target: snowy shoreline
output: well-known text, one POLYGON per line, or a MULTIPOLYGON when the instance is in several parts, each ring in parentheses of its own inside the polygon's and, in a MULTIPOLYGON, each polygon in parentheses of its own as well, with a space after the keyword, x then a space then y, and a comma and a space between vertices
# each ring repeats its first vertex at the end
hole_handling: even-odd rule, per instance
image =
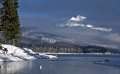
POLYGON ((0 50, 0 61, 26 61, 38 59, 56 59, 57 57, 58 56, 49 55, 42 53, 34 52, 30 49, 25 48, 21 48, 11 45, 2 44, 0 45, 4 48, 7 48, 8 51, 7 54, 3 54, 3 52, 4 51, 0 50))

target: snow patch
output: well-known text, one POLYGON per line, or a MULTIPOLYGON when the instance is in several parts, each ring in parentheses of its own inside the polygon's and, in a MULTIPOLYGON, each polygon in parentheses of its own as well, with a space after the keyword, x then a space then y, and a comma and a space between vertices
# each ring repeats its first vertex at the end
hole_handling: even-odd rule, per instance
POLYGON ((51 38, 43 37, 42 36, 41 40, 49 43, 56 43, 58 41, 56 40, 51 38))

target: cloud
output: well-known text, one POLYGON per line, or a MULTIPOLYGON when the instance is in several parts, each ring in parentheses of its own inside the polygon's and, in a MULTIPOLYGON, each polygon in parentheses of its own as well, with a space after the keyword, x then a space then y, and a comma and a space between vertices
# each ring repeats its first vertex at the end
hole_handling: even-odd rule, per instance
POLYGON ((77 17, 73 17, 68 20, 67 23, 59 25, 61 26, 59 27, 80 27, 89 28, 89 29, 101 31, 108 32, 112 31, 112 29, 110 28, 100 27, 96 27, 93 25, 89 24, 85 24, 83 23, 86 19, 86 17, 78 15, 77 17))
POLYGON ((120 43, 120 35, 117 33, 112 33, 112 34, 105 36, 105 38, 111 41, 117 43, 115 42, 120 43))
POLYGON ((108 48, 118 49, 119 47, 119 46, 112 44, 106 44, 108 45, 104 44, 94 44, 93 42, 93 45, 100 46, 108 48))
POLYGON ((88 25, 90 24, 86 25, 86 27, 94 30, 104 31, 108 32, 113 31, 111 30, 113 29, 109 28, 97 27, 92 26, 94 25, 88 25))

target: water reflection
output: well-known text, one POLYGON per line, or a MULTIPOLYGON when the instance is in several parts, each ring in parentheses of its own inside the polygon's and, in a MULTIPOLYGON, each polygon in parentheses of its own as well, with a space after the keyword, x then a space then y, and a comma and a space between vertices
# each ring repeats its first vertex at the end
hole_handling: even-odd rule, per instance
POLYGON ((20 74, 24 73, 22 74, 26 73, 24 72, 27 71, 28 67, 29 69, 32 68, 31 64, 30 63, 32 62, 0 62, 0 74, 20 74))
POLYGON ((120 59, 118 58, 108 57, 110 58, 98 57, 81 57, 77 58, 73 57, 69 58, 69 57, 64 58, 64 57, 59 58, 61 59, 53 60, 46 60, 44 59, 31 61, 15 62, 0 62, 0 74, 120 74, 120 70, 119 66, 120 68, 119 61, 120 59), (97 61, 102 60, 104 59, 108 59, 110 60, 109 63, 106 64, 108 65, 102 64, 102 65, 100 64, 96 64, 93 62, 97 61), (111 60, 116 60, 114 61, 110 62, 112 61, 111 60), (117 63, 116 61, 117 59, 117 63))

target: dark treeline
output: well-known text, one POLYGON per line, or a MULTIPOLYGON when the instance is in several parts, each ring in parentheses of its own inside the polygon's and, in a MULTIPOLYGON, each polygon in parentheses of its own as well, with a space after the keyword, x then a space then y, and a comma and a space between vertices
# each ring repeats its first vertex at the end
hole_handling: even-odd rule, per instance
POLYGON ((57 46, 44 45, 40 45, 36 44, 32 45, 28 44, 30 45, 26 44, 22 45, 18 44, 20 45, 16 45, 23 48, 27 48, 31 49, 36 52, 47 52, 58 53, 62 52, 60 53, 81 53, 82 51, 82 49, 81 48, 73 47, 57 46))
POLYGON ((118 50, 106 48, 98 46, 79 46, 75 47, 61 46, 57 46, 53 45, 55 46, 51 45, 47 45, 33 44, 18 44, 20 45, 16 45, 23 48, 27 48, 31 49, 36 52, 44 52, 48 53, 46 52, 55 53, 120 53, 120 51, 118 50))

